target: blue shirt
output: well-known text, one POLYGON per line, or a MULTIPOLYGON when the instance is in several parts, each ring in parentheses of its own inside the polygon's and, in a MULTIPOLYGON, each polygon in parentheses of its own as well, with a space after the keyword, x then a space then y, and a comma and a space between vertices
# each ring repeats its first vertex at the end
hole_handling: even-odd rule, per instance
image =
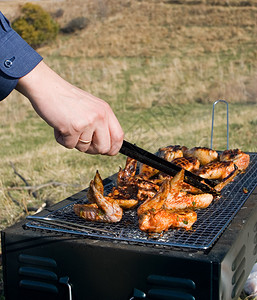
POLYGON ((0 11, 0 100, 1 100, 8 96, 18 83, 18 79, 24 76, 30 72, 43 58, 31 47, 12 29, 8 20, 4 16, 0 11))

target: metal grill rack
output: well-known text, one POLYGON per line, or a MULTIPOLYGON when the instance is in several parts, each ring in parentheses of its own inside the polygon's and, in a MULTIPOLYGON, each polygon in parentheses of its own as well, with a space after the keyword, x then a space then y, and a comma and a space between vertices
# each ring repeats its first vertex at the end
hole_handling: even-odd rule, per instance
MULTIPOLYGON (((207 209, 197 210, 198 220, 193 226, 192 230, 186 231, 183 229, 170 229, 162 235, 156 236, 151 236, 139 230, 136 210, 124 211, 124 216, 120 222, 111 224, 103 223, 89 222, 76 216, 73 210, 73 204, 82 203, 87 203, 86 192, 88 190, 83 191, 84 195, 72 204, 63 207, 45 215, 44 217, 28 217, 27 228, 37 229, 85 236, 95 238, 109 239, 132 243, 165 247, 176 247, 200 250, 205 250, 211 247, 233 219, 236 214, 244 204, 257 185, 257 153, 248 153, 250 156, 250 163, 246 172, 237 176, 232 183, 228 184, 221 192, 221 197, 213 202, 207 209)), ((105 192, 107 195, 115 184, 115 179, 105 184, 105 192)))

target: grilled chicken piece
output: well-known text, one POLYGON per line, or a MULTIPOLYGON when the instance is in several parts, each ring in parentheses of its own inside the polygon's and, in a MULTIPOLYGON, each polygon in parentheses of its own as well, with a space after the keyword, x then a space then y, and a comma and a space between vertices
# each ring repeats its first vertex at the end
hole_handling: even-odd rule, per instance
POLYGON ((158 156, 159 156, 164 159, 170 162, 176 158, 183 157, 183 150, 184 152, 187 148, 183 146, 177 145, 173 146, 171 146, 160 148, 158 152, 158 156))
MULTIPOLYGON (((141 173, 137 175, 136 174, 137 161, 135 159, 127 158, 126 164, 125 168, 120 170, 118 174, 117 184, 118 184, 117 188, 114 188, 111 194, 107 195, 115 199, 120 198, 126 198, 128 199, 127 195, 135 201, 135 199, 142 201, 153 197, 159 189, 160 179, 149 179, 158 173, 160 171, 143 164, 141 167, 141 173)), ((123 205, 122 208, 126 208, 123 205)))
POLYGON ((248 167, 250 160, 250 156, 239 149, 230 149, 232 150, 227 150, 223 151, 220 155, 220 161, 231 161, 238 167, 239 171, 243 171, 248 167))
POLYGON ((181 191, 183 185, 184 173, 184 169, 175 175, 170 181, 169 177, 165 179, 157 194, 153 198, 148 200, 141 204, 137 211, 139 218, 139 226, 142 231, 155 232, 160 232, 167 230, 171 227, 181 227, 189 230, 197 219, 197 214, 192 210, 188 209, 188 207, 197 208, 205 208, 212 202, 213 196, 209 194, 191 195, 185 193, 181 191))
POLYGON ((140 167, 139 176, 142 178, 147 179, 151 178, 160 172, 160 171, 145 164, 141 164, 140 167))
MULTIPOLYGON (((73 208, 76 215, 89 221, 100 221, 104 222, 103 219, 105 216, 103 212, 99 209, 96 203, 93 203, 89 204, 75 204, 73 208)), ((107 220, 106 221, 107 223, 107 220)))
POLYGON ((113 190, 108 196, 117 199, 136 199, 136 197, 138 190, 136 179, 135 177, 137 165, 137 160, 127 157, 126 164, 123 170, 121 167, 120 169, 117 176, 117 186, 113 190))
POLYGON ((120 170, 119 175, 119 182, 122 186, 114 187, 112 191, 108 196, 103 196, 104 188, 102 180, 98 171, 96 173, 94 179, 90 182, 90 186, 87 195, 90 204, 74 204, 74 210, 77 215, 85 219, 90 221, 105 222, 111 223, 120 221, 122 217, 123 211, 122 209, 129 209, 133 208, 138 204, 138 200, 131 198, 133 194, 136 195, 137 191, 135 188, 136 186, 134 178, 136 165, 136 161, 128 158, 126 166, 124 170, 120 170), (130 178, 129 174, 133 174, 130 178))
POLYGON ((169 184, 169 179, 166 179, 161 186, 159 191, 158 191, 154 197, 147 200, 140 205, 137 211, 137 212, 139 216, 146 213, 147 211, 152 210, 158 210, 162 208, 166 199, 168 195, 170 183, 169 184))
POLYGON ((137 162, 138 161, 127 156, 126 164, 124 168, 125 169, 120 168, 117 178, 117 184, 118 186, 122 186, 127 185, 133 183, 136 172, 137 162))
POLYGON ((170 185, 168 194, 164 204, 164 207, 171 210, 185 209, 188 208, 195 209, 204 208, 208 207, 211 203, 214 197, 210 194, 205 193, 205 194, 192 195, 182 191, 184 175, 184 170, 183 170, 177 174, 170 182, 170 185))
POLYGON ((186 170, 191 171, 199 169, 200 165, 200 163, 198 159, 194 157, 179 157, 181 158, 176 158, 171 162, 174 163, 176 165, 177 165, 186 170))
POLYGON ((183 153, 185 157, 193 157, 197 158, 200 162, 201 165, 205 165, 209 163, 218 159, 218 153, 214 150, 204 147, 195 147, 193 148, 184 150, 183 153))
POLYGON ((131 188, 126 186, 121 186, 123 187, 113 187, 111 192, 108 195, 108 197, 115 199, 131 199, 134 195, 135 194, 131 194, 131 188))
POLYGON ((200 209, 206 208, 212 203, 213 197, 211 194, 206 194, 192 195, 190 194, 186 195, 182 193, 181 193, 176 197, 172 197, 168 196, 167 200, 165 202, 165 206, 167 209, 174 210, 190 208, 191 209, 197 209, 202 208, 200 209))
POLYGON ((108 201, 112 202, 113 201, 117 202, 122 209, 131 209, 135 207, 138 203, 138 200, 133 198, 134 196, 136 199, 136 195, 130 193, 131 189, 130 190, 129 186, 127 190, 126 186, 121 187, 123 188, 115 187, 113 188, 112 192, 108 194, 109 195, 105 197, 108 201))
MULTIPOLYGON (((112 202, 114 200, 119 204, 121 208, 126 209, 130 209, 136 206, 138 202, 139 201, 135 199, 131 199, 132 197, 131 188, 127 187, 128 186, 124 186, 121 188, 113 188, 112 192, 107 196, 109 197, 105 197, 107 200, 112 202)), ((94 182, 90 184, 90 187, 87 193, 87 197, 90 203, 94 203, 96 202, 94 190, 93 191, 92 184, 93 184, 102 196, 104 192, 104 188, 102 180, 98 170, 97 170, 93 181, 94 182)))
POLYGON ((106 198, 110 201, 115 201, 119 204, 121 208, 126 209, 131 209, 135 207, 138 203, 138 200, 136 199, 136 195, 133 190, 133 193, 130 193, 131 191, 130 187, 128 187, 128 190, 125 186, 121 188, 114 187, 111 193, 110 192, 106 198))
MULTIPOLYGON (((200 194, 203 192, 200 189, 193 186, 183 181, 181 189, 181 191, 186 192, 192 194, 200 194)), ((166 178, 172 179, 172 176, 167 175, 163 173, 160 173, 159 178, 159 179, 162 183, 165 179, 168 179, 166 178)))
POLYGON ((140 201, 144 201, 148 199, 150 199, 158 192, 160 187, 159 186, 160 182, 159 179, 153 180, 142 180, 138 178, 137 179, 137 188, 138 186, 137 199, 140 201))
POLYGON ((127 210, 125 209, 130 209, 134 208, 138 204, 138 200, 134 199, 121 199, 123 198, 114 199, 107 197, 106 197, 110 202, 113 201, 117 203, 122 209, 127 210))
POLYGON ((203 178, 212 179, 217 179, 221 180, 225 178, 232 172, 235 170, 235 166, 233 162, 229 162, 213 161, 203 166, 197 171, 194 173, 203 178))
POLYGON ((129 207, 133 208, 138 202, 139 201, 144 201, 148 199, 153 197, 159 189, 159 186, 153 183, 146 181, 140 181, 136 180, 134 185, 132 189, 131 190, 131 186, 125 187, 127 186, 119 187, 114 187, 111 193, 108 194, 108 197, 112 198, 120 202, 122 208, 131 208, 129 207), (135 204, 134 206, 132 203, 133 201, 135 204), (125 202, 127 207, 124 206, 125 202), (127 204, 125 201, 125 200, 128 202, 127 204))
POLYGON ((191 194, 200 194, 203 192, 200 189, 193 186, 185 182, 183 182, 182 187, 181 191, 182 190, 184 192, 191 194))
POLYGON ((195 211, 190 210, 174 211, 166 209, 162 209, 157 211, 150 211, 140 216, 139 221, 139 228, 143 231, 160 233, 167 230, 171 227, 178 228, 183 228, 187 230, 190 230, 192 226, 197 220, 197 215, 195 211))
MULTIPOLYGON (((93 180, 93 183, 94 185, 101 194, 103 195, 104 191, 104 188, 102 180, 100 175, 98 171, 99 170, 97 170, 93 180)), ((93 190, 90 185, 90 189, 89 187, 87 194, 87 198, 90 203, 95 203, 95 196, 93 190)))
POLYGON ((216 191, 220 192, 228 183, 232 182, 239 172, 239 169, 236 167, 234 171, 233 171, 225 178, 220 181, 214 188, 216 191))
POLYGON ((173 210, 183 209, 188 208, 194 209, 205 208, 209 206, 213 200, 213 196, 210 194, 205 193, 205 194, 201 193, 196 195, 188 194, 183 190, 184 170, 181 170, 176 176, 171 179, 165 179, 165 180, 159 191, 153 198, 148 200, 141 204, 137 211, 139 215, 143 214, 148 211, 154 209, 154 210, 162 208, 173 210))
POLYGON ((137 192, 136 192, 134 187, 131 188, 131 186, 125 187, 125 186, 121 188, 114 188, 112 192, 108 194, 108 198, 117 201, 123 209, 133 208, 138 202, 137 197, 137 192))
POLYGON ((121 220, 123 214, 123 210, 122 209, 116 201, 109 201, 109 199, 105 198, 101 193, 95 186, 93 181, 91 181, 90 186, 92 190, 91 196, 92 194, 96 203, 86 204, 75 204, 74 207, 74 212, 80 217, 90 221, 103 222, 111 223, 118 222, 121 220))

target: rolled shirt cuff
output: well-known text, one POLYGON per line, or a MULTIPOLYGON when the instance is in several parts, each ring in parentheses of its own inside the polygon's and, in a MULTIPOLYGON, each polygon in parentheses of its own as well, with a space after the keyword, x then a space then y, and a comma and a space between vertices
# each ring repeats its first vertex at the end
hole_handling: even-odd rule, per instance
POLYGON ((17 78, 13 78, 8 76, 1 71, 0 72, 0 100, 2 100, 8 96, 16 86, 18 82, 19 79, 17 78))
POLYGON ((35 68, 42 59, 42 57, 30 46, 9 26, 9 23, 5 17, 0 13, 0 78, 0 100, 1 100, 8 96, 18 83, 18 79, 28 74, 31 70, 35 68))

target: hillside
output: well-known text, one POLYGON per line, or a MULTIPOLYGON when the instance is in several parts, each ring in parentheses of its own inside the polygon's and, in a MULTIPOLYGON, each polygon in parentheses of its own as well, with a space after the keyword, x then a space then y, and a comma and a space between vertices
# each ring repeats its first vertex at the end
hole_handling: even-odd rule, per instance
MULTIPOLYGON (((132 0, 42 0, 34 2, 41 5, 54 16, 61 27, 80 15, 88 18, 89 24, 86 28, 73 34, 60 34, 55 42, 38 49, 47 64, 68 81, 104 99, 110 103, 124 129, 127 138, 152 151, 169 141, 177 144, 209 146, 210 134, 209 128, 212 103, 220 98, 228 101, 230 105, 230 146, 256 152, 257 63, 257 1, 191 0, 184 1, 132 0)), ((54 173, 60 181, 70 182, 72 187, 75 180, 84 185, 91 179, 95 171, 99 158, 88 157, 84 164, 75 163, 76 159, 80 159, 79 154, 60 149, 53 140, 51 129, 39 119, 25 98, 14 92, 0 106, 1 123, 0 134, 3 147, 0 151, 2 162, 1 175, 4 196, 8 202, 10 198, 5 188, 17 184, 10 167, 10 161, 18 164, 34 182, 49 180, 54 173), (45 149, 50 149, 59 157, 56 161, 45 149), (84 168, 91 169, 85 175, 84 168), (21 144, 17 149, 15 142, 21 144)), ((0 10, 12 21, 19 15, 19 7, 27 1, 0 1, 0 10)), ((225 128, 224 107, 218 115, 216 148, 223 149, 225 140, 225 128)), ((62 199, 74 190, 68 187, 54 190, 55 201, 62 199)), ((111 175, 109 165, 115 161, 102 158, 108 166, 102 168, 103 176, 111 175)), ((5 207, 2 220, 8 223, 13 221, 6 219, 5 207)), ((116 165, 123 159, 116 157, 116 165)))
MULTIPOLYGON (((81 16, 86 17, 90 23, 86 28, 73 34, 59 34, 56 41, 37 49, 47 64, 68 81, 109 102, 117 116, 124 130, 126 139, 152 152, 156 151, 158 147, 170 144, 178 144, 190 147, 197 146, 210 146, 210 132, 212 103, 218 99, 224 99, 229 102, 230 132, 229 140, 231 148, 240 148, 245 151, 257 151, 256 129, 257 123, 257 0, 80 0, 39 0, 30 2, 39 4, 53 16, 62 28, 75 18, 81 16)), ((1 158, 0 179, 0 228, 2 229, 46 206, 58 202, 88 186, 97 169, 103 178, 111 175, 124 165, 125 158, 120 155, 114 157, 90 156, 77 151, 65 149, 55 142, 52 129, 39 118, 24 97, 14 91, 0 106, 0 154, 1 158), (15 170, 27 180, 29 187, 15 174, 15 170), (31 192, 36 190, 36 198, 31 192)), ((226 148, 226 113, 222 104, 216 116, 214 148, 220 150, 226 148)), ((0 1, 0 10, 12 21, 19 16, 21 5, 29 1, 19 0, 0 1)))
MULTIPOLYGON (((43 0, 34 2, 41 5, 54 16, 61 27, 80 15, 88 18, 89 24, 86 28, 73 34, 60 34, 55 42, 37 49, 52 68, 70 82, 109 102, 118 118, 128 139, 152 151, 166 143, 183 144, 189 147, 197 145, 209 146, 210 136, 210 120, 212 103, 220 98, 228 101, 230 105, 230 146, 249 151, 256 151, 257 64, 257 1, 191 0, 184 1, 132 0, 43 0)), ((83 161, 79 153, 64 149, 54 142, 51 130, 35 113, 26 99, 14 91, 0 106, 1 125, 0 132, 1 143, 0 154, 2 158, 1 183, 3 195, 2 212, 3 227, 11 223, 24 214, 28 205, 36 205, 25 192, 14 192, 24 201, 18 209, 11 201, 8 188, 21 184, 18 178, 14 178, 10 162, 15 163, 33 185, 49 181, 64 182, 65 187, 48 187, 40 195, 39 204, 50 196, 56 202, 77 191, 80 187, 88 184, 96 169, 100 168, 103 177, 112 174, 125 159, 119 156, 111 159, 87 156, 83 161), (14 208, 14 213, 9 215, 14 208)), ((221 149, 225 147, 226 122, 224 106, 218 112, 214 147, 221 149)), ((0 1, 0 10, 12 21, 19 15, 19 6, 27 1, 0 1)))
MULTIPOLYGON (((42 0, 37 2, 54 15, 58 11, 62 10, 62 16, 56 19, 62 27, 77 16, 83 16, 89 19, 89 26, 80 32, 69 36, 60 36, 54 44, 37 50, 45 57, 48 63, 60 73, 59 63, 61 58, 68 60, 69 67, 62 61, 61 72, 67 79, 87 88, 111 101, 120 100, 119 95, 112 93, 119 84, 119 94, 124 95, 124 89, 129 92, 129 97, 137 98, 138 106, 151 106, 154 101, 182 103, 196 101, 201 103, 211 102, 221 97, 233 102, 256 102, 257 89, 255 84, 256 78, 256 63, 257 53, 256 40, 257 1, 189 1, 124 0, 120 1, 109 0, 93 1, 70 0, 56 1, 42 0), (99 92, 97 84, 86 79, 88 71, 95 67, 99 70, 97 76, 103 76, 103 67, 108 73, 108 83, 99 92), (70 76, 69 68, 78 69, 78 62, 80 71, 70 76), (105 62, 100 63, 100 70, 97 66, 101 58, 106 58, 105 62), (126 70, 126 78, 121 78, 124 70, 126 70)), ((13 20, 18 13, 18 8, 17 4, 25 1, 8 1, 8 6, 1 2, 2 10, 13 20)))

